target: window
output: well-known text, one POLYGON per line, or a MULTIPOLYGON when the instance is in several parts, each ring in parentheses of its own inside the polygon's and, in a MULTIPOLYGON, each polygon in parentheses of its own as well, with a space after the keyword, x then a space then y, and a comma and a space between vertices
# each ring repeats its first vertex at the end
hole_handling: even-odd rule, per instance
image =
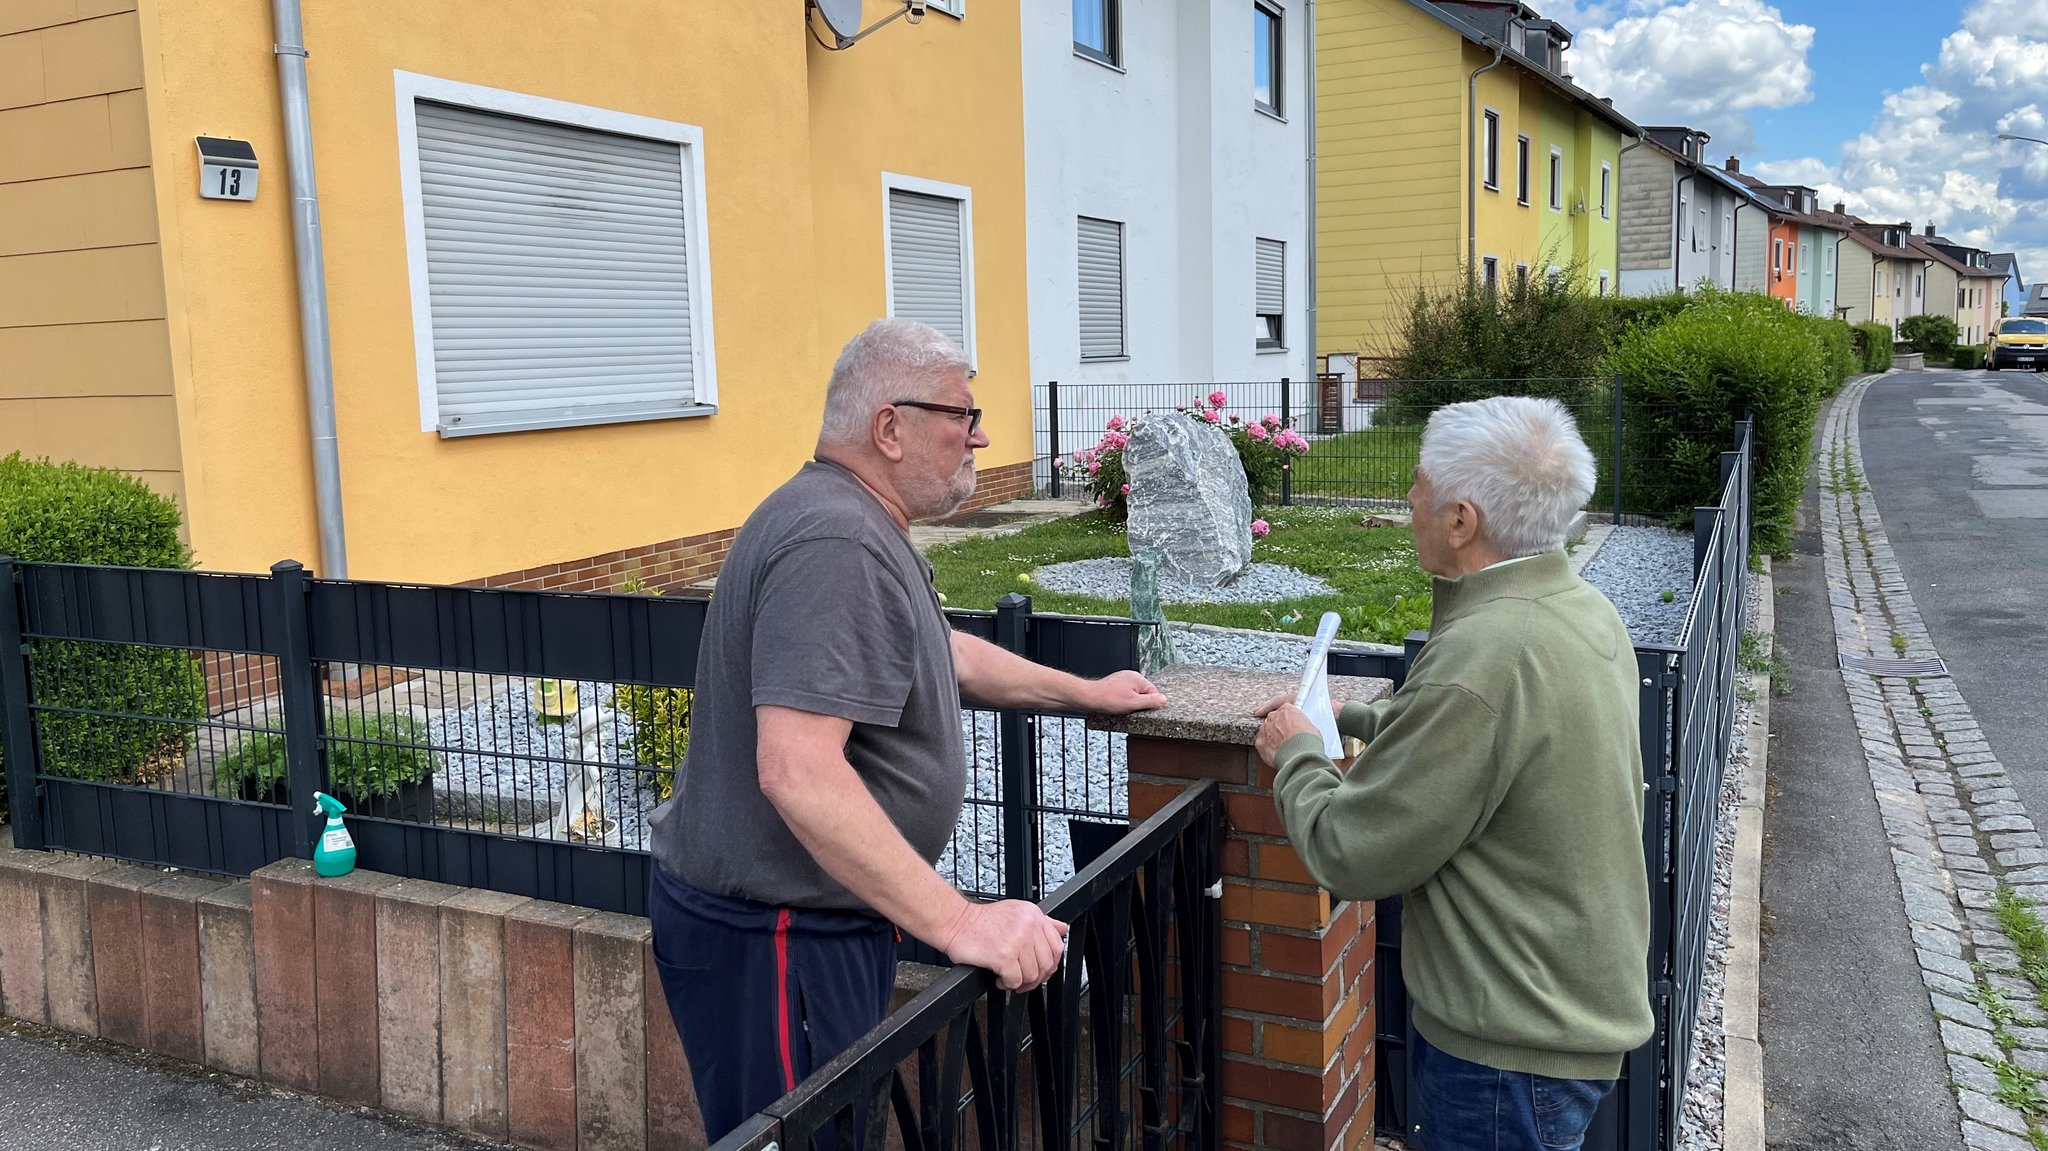
POLYGON ((1114 67, 1120 66, 1121 53, 1119 0, 1074 0, 1072 17, 1074 50, 1077 54, 1114 67))
POLYGON ((711 414, 716 401, 700 128, 397 71, 400 172, 423 431, 446 437, 711 414))
POLYGON ((966 0, 929 0, 929 7, 948 14, 957 18, 964 18, 966 0))
POLYGON ((1783 264, 1784 244, 1783 239, 1774 239, 1773 244, 1771 262, 1772 272, 1782 273, 1783 264))
POLYGON ((1080 355, 1083 360, 1119 359, 1126 356, 1123 247, 1123 223, 1080 216, 1078 220, 1078 285, 1080 355))
POLYGON ((1260 1, 1254 4, 1253 42, 1254 48, 1254 94, 1256 107, 1275 116, 1283 114, 1283 67, 1285 43, 1282 10, 1260 1))
POLYGON ((1610 275, 1607 270, 1602 270, 1598 276, 1598 283, 1597 294, 1602 297, 1607 296, 1609 291, 1610 275))
POLYGON ((1800 243, 1795 261, 1795 270, 1806 263, 1810 256, 1810 245, 1806 242, 1800 243))
POLYGON ((1516 289, 1525 291, 1528 287, 1530 275, 1530 265, 1518 262, 1515 266, 1515 273, 1516 289))
POLYGON ((1603 161, 1601 168, 1599 203, 1601 219, 1611 219, 1611 202, 1612 168, 1611 164, 1603 161))
POLYGON ((1924 290, 1924 274, 1916 274, 1914 278, 1915 296, 1916 300, 1922 298, 1924 290))
POLYGON ((1277 240, 1255 238, 1255 291, 1256 345, 1259 350, 1279 350, 1284 348, 1285 328, 1285 244, 1277 240))
POLYGON ((938 329, 962 348, 972 365, 977 363, 973 301, 971 202, 968 188, 884 173, 885 234, 888 250, 886 272, 889 315, 917 320, 938 329))
POLYGON ((1498 287, 1498 258, 1491 256, 1485 256, 1482 261, 1482 288, 1489 294, 1496 292, 1498 287))
POLYGON ((1686 238, 1686 228, 1689 217, 1689 200, 1682 192, 1678 199, 1677 223, 1678 237, 1681 241, 1686 238))
POLYGON ((1549 208, 1554 211, 1561 210, 1563 206, 1564 159, 1561 147, 1553 145, 1550 149, 1549 162, 1549 208))
POLYGON ((1517 142, 1518 174, 1518 187, 1517 202, 1525 206, 1530 203, 1531 157, 1531 139, 1526 135, 1519 135, 1517 142))
POLYGON ((1698 210, 1698 218, 1694 233, 1694 249, 1698 251, 1702 235, 1707 231, 1708 223, 1708 209, 1703 204, 1698 210))
POLYGON ((1498 191, 1500 172, 1500 113, 1488 108, 1483 114, 1482 153, 1483 184, 1489 189, 1498 191))
POLYGON ((1834 269, 1834 248, 1831 246, 1823 246, 1824 258, 1824 272, 1832 276, 1834 269))

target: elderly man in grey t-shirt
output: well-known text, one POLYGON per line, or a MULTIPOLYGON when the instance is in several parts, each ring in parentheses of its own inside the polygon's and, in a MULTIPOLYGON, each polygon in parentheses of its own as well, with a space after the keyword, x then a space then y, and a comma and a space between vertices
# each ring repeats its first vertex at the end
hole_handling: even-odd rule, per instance
POLYGON ((951 629, 907 524, 953 513, 974 491, 974 451, 986 445, 964 355, 938 331, 910 320, 877 320, 846 345, 833 370, 816 458, 765 500, 744 525, 720 574, 703 635, 689 749, 673 799, 654 814, 652 916, 657 966, 691 1066, 708 1136, 714 1142, 878 1024, 890 1006, 898 928, 937 947, 956 962, 989 968, 1007 990, 1037 987, 1059 966, 1067 928, 1024 901, 970 902, 933 870, 964 804, 966 769, 960 711, 962 694, 981 704, 1120 714, 1164 705, 1163 695, 1134 671, 1091 682, 1043 667, 951 629))

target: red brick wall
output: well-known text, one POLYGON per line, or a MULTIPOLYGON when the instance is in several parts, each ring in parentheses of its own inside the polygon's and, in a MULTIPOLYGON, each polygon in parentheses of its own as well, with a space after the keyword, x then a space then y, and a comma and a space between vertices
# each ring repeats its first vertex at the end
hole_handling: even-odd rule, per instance
POLYGON ((1034 490, 1031 461, 1002 466, 978 473, 976 491, 966 509, 981 508, 1032 495, 1034 490))

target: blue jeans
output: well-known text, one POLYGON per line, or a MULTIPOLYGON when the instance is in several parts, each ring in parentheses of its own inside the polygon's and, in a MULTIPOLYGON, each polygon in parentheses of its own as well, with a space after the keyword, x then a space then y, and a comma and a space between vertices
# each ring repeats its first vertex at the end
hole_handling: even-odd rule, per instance
POLYGON ((1490 1068, 1458 1058, 1432 1046, 1417 1033, 1410 1064, 1422 1151, 1578 1151, 1597 1109, 1615 1081, 1560 1079, 1490 1068))

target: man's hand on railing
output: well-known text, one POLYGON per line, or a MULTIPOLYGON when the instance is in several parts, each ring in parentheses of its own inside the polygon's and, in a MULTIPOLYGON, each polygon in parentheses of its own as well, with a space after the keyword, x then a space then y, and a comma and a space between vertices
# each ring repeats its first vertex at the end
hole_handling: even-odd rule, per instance
POLYGON ((955 920, 939 948, 955 963, 986 968, 995 974, 1003 991, 1029 991, 1043 984, 1060 966, 1069 926, 1045 915, 1035 904, 1019 900, 1006 900, 990 904, 968 903, 955 920))

